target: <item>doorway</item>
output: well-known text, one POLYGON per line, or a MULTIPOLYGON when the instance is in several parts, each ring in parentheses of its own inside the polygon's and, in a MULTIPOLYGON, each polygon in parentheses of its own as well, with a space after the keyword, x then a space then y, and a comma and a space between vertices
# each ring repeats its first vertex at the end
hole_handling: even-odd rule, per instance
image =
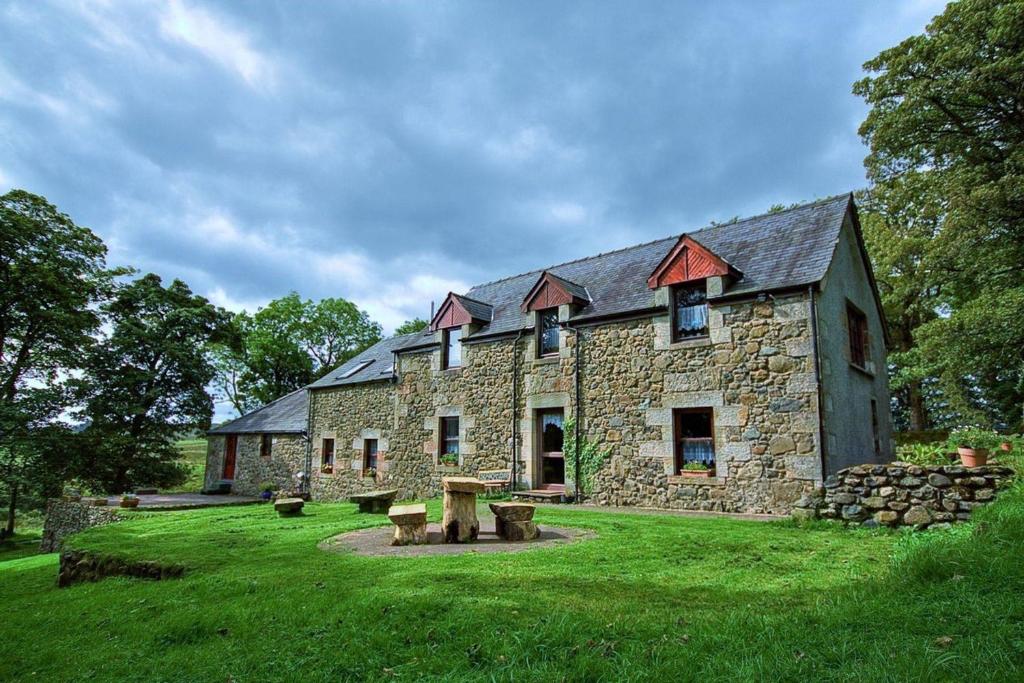
POLYGON ((235 472, 237 444, 237 435, 226 435, 225 442, 225 451, 224 458, 222 479, 227 480, 233 480, 235 472))
POLYGON ((540 463, 539 471, 540 475, 540 488, 550 490, 565 491, 565 464, 563 451, 564 431, 563 433, 564 409, 558 408, 537 410, 537 428, 540 463))

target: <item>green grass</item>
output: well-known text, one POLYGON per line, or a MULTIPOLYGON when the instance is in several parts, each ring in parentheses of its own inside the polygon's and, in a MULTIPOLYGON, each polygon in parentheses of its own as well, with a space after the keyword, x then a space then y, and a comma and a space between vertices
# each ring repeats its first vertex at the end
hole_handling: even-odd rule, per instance
MULTIPOLYGON (((316 542, 345 530, 387 522, 383 517, 360 515, 348 504, 308 504, 305 516, 279 519, 268 506, 138 514, 131 521, 92 530, 71 539, 74 547, 129 557, 183 563, 189 568, 185 578, 160 582, 117 579, 56 589, 56 555, 43 555, 0 563, 0 680, 233 681, 300 680, 682 680, 903 681, 1018 680, 1024 661, 1024 493, 1020 490, 981 512, 979 524, 955 531, 918 534, 848 530, 820 523, 811 526, 544 508, 537 513, 539 523, 593 527, 598 537, 572 545, 518 553, 409 558, 371 558, 321 552, 316 542), (943 636, 953 637, 948 648, 935 643, 943 636)), ((438 502, 429 502, 430 519, 440 518, 438 502)))
POLYGON ((181 454, 181 461, 188 468, 189 476, 183 484, 173 488, 177 492, 198 492, 203 488, 207 451, 207 441, 204 437, 197 439, 187 439, 179 440, 176 444, 181 454))

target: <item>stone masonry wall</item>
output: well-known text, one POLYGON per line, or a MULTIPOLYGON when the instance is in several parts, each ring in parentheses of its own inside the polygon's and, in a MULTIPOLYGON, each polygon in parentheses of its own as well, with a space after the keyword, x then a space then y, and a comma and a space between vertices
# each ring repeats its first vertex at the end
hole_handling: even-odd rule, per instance
POLYGON ((311 417, 312 455, 311 494, 317 500, 342 500, 353 493, 395 487, 392 436, 394 432, 395 388, 389 381, 315 390, 311 392, 311 417), (378 466, 376 476, 371 476, 363 467, 364 439, 378 439, 378 466), (334 438, 335 460, 333 472, 322 472, 322 447, 324 438, 334 438))
POLYGON ((51 499, 47 503, 41 546, 42 552, 55 552, 59 550, 63 539, 68 536, 92 527, 105 525, 122 520, 116 508, 99 506, 59 499, 51 499))
MULTIPOLYGON (((242 495, 259 495, 263 482, 271 482, 281 491, 293 491, 297 485, 296 474, 304 470, 306 445, 302 436, 298 434, 272 434, 271 457, 262 457, 260 453, 262 434, 239 434, 237 438, 235 473, 231 492, 242 495)), ((225 439, 224 435, 211 435, 208 439, 207 463, 204 487, 212 490, 220 480, 223 469, 225 439)))
POLYGON ((841 470, 826 480, 823 489, 802 499, 792 513, 794 517, 834 519, 865 526, 913 526, 918 528, 969 520, 972 510, 993 500, 1001 484, 1014 473, 1009 468, 994 466, 967 468, 955 465, 922 467, 902 462, 894 462, 887 465, 859 465, 841 470))

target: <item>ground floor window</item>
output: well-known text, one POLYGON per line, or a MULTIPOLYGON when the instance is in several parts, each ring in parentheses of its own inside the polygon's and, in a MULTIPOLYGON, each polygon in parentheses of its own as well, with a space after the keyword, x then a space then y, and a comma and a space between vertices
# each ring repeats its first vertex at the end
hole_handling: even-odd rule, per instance
POLYGON ((673 411, 674 425, 674 445, 675 469, 677 473, 688 466, 696 468, 698 463, 708 469, 715 469, 715 455, 713 421, 713 410, 709 408, 694 408, 692 409, 677 409, 673 411))
POLYGON ((440 421, 439 463, 446 465, 459 465, 459 417, 442 417, 440 421))
POLYGON ((334 465, 335 446, 333 438, 326 438, 322 440, 321 459, 321 471, 324 473, 333 473, 334 465))
POLYGON ((271 458, 272 446, 272 435, 268 434, 264 434, 261 436, 260 453, 260 457, 267 459, 271 458))
POLYGON ((364 471, 375 470, 376 472, 378 460, 378 439, 365 439, 364 444, 363 463, 364 471))

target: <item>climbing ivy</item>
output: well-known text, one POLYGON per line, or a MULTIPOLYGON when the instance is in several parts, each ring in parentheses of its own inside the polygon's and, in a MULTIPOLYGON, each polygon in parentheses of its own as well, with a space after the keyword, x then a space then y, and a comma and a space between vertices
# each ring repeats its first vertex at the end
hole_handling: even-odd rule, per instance
MULTIPOLYGON (((580 477, 579 487, 582 493, 591 494, 594 478, 610 454, 610 449, 601 449, 597 442, 587 439, 585 435, 581 435, 581 441, 579 449, 580 477)), ((571 477, 574 472, 577 447, 575 440, 575 417, 565 420, 563 427, 564 440, 563 451, 566 457, 566 463, 567 477, 571 477)))

